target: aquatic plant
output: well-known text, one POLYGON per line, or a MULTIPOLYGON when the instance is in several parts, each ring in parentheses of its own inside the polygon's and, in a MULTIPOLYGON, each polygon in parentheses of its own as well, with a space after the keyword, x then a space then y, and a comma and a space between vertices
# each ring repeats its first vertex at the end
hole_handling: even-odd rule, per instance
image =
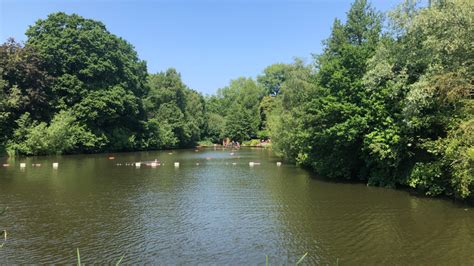
MULTIPOLYGON (((3 241, 0 245, 0 248, 2 248, 5 244, 7 240, 7 232, 6 230, 2 230, 1 232, 0 230, 0 235, 3 239, 3 241)), ((7 211, 8 207, 3 208, 0 212, 0 216, 4 214, 7 211)))

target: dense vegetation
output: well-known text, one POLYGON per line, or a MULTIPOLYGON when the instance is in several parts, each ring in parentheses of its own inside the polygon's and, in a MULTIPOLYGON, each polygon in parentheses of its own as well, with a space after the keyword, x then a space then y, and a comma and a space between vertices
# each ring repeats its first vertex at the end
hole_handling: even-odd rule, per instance
POLYGON ((324 43, 324 51, 308 64, 298 59, 292 64, 275 64, 268 67, 255 79, 239 77, 212 96, 203 96, 187 87, 176 70, 171 69, 155 74, 148 74, 145 62, 139 59, 133 47, 126 41, 108 32, 102 23, 73 15, 56 13, 38 21, 26 31, 28 39, 23 46, 10 40, 0 47, 0 147, 9 153, 30 155, 64 153, 116 151, 188 147, 203 139, 217 143, 226 138, 238 141, 270 138, 275 151, 289 160, 312 169, 322 176, 337 179, 362 180, 374 185, 387 186, 410 186, 430 195, 447 195, 463 198, 472 197, 474 189, 474 83, 473 78, 474 4, 466 0, 431 0, 428 7, 419 7, 412 1, 406 1, 386 16, 374 10, 366 0, 355 0, 344 22, 335 19, 331 35, 324 43))
POLYGON ((0 83, 2 95, 0 105, 0 126, 1 130, 0 143, 10 154, 21 154, 32 155, 43 154, 153 149, 187 146, 199 139, 204 123, 204 100, 202 96, 186 87, 181 81, 179 73, 172 69, 152 75, 148 74, 145 62, 139 59, 133 47, 122 39, 108 32, 102 23, 73 15, 54 13, 45 20, 39 20, 27 30, 28 39, 24 46, 10 40, 0 47, 0 83))
POLYGON ((269 120, 274 149, 289 159, 313 169, 321 175, 330 178, 365 180, 370 184, 393 187, 398 185, 409 186, 423 191, 428 195, 452 195, 462 198, 470 197, 474 189, 474 121, 473 82, 474 4, 468 1, 433 1, 429 8, 418 8, 409 1, 390 13, 389 27, 382 33, 382 16, 363 0, 355 1, 348 13, 346 23, 335 20, 331 36, 326 40, 324 52, 315 58, 315 67, 309 70, 293 71, 280 87, 275 115, 269 120))

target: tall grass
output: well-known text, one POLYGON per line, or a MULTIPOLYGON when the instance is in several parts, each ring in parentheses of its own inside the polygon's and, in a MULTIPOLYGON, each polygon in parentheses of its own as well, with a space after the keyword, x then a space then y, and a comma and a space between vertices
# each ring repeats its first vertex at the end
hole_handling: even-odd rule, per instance
MULTIPOLYGON (((3 241, 0 245, 0 249, 1 247, 2 249, 5 244, 7 240, 7 232, 6 230, 2 230, 1 232, 0 230, 0 237, 4 238, 3 239, 3 241)), ((6 212, 8 208, 9 207, 7 207, 3 208, 0 212, 0 216, 6 213, 6 212)))

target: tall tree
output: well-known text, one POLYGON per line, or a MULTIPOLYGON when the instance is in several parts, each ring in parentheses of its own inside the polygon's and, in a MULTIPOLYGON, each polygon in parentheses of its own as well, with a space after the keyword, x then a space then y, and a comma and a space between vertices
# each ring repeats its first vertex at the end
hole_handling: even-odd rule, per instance
POLYGON ((48 75, 54 78, 54 82, 51 87, 53 98, 53 105, 58 111, 73 109, 80 123, 86 124, 93 133, 104 140, 104 148, 115 150, 131 149, 137 145, 134 140, 143 127, 139 121, 144 118, 141 98, 146 92, 146 78, 147 74, 145 62, 139 59, 132 45, 120 38, 110 33, 101 22, 83 18, 75 14, 70 15, 60 12, 49 15, 47 19, 38 21, 26 31, 27 39, 26 46, 35 50, 41 58, 48 75))
POLYGON ((308 126, 309 134, 307 141, 311 147, 310 151, 302 158, 306 158, 302 163, 310 165, 321 174, 328 177, 335 177, 350 178, 359 177, 364 178, 364 164, 362 160, 362 151, 363 137, 367 133, 369 120, 368 113, 369 106, 362 104, 368 97, 367 93, 362 84, 362 80, 367 68, 367 60, 374 54, 381 29, 381 15, 372 8, 366 0, 356 0, 347 14, 347 20, 345 25, 338 20, 334 22, 331 37, 325 42, 326 46, 323 54, 317 58, 318 78, 319 89, 317 98, 308 103, 305 119, 308 126))
POLYGON ((182 147, 187 147, 196 143, 201 137, 205 123, 204 104, 204 98, 198 93, 190 89, 182 82, 180 74, 176 70, 171 68, 163 72, 150 75, 148 83, 150 89, 145 99, 145 106, 148 117, 153 123, 157 123, 162 125, 161 129, 166 128, 170 129, 174 138, 170 138, 171 143, 163 145, 169 147, 177 146, 182 147))

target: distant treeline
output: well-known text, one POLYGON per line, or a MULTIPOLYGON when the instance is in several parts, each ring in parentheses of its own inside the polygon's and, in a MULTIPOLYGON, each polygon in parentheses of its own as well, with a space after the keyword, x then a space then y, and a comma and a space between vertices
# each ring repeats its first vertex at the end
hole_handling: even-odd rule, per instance
POLYGON ((312 169, 322 176, 336 179, 363 180, 373 185, 388 186, 410 186, 430 195, 447 195, 463 198, 471 197, 474 190, 474 22, 474 3, 467 0, 433 0, 423 7, 416 6, 415 1, 406 1, 384 16, 364 0, 356 0, 348 12, 345 22, 335 19, 331 35, 324 43, 324 51, 307 64, 298 58, 293 64, 275 64, 267 67, 257 79, 238 78, 212 96, 204 96, 186 86, 175 69, 148 75, 145 62, 139 59, 132 45, 109 32, 102 23, 75 15, 55 13, 31 26, 26 33, 28 39, 23 46, 11 40, 0 47, 0 147, 11 155, 22 154, 26 155, 139 150, 189 147, 201 140, 220 142, 224 138, 242 141, 254 138, 271 139, 275 151, 289 160, 312 169))

